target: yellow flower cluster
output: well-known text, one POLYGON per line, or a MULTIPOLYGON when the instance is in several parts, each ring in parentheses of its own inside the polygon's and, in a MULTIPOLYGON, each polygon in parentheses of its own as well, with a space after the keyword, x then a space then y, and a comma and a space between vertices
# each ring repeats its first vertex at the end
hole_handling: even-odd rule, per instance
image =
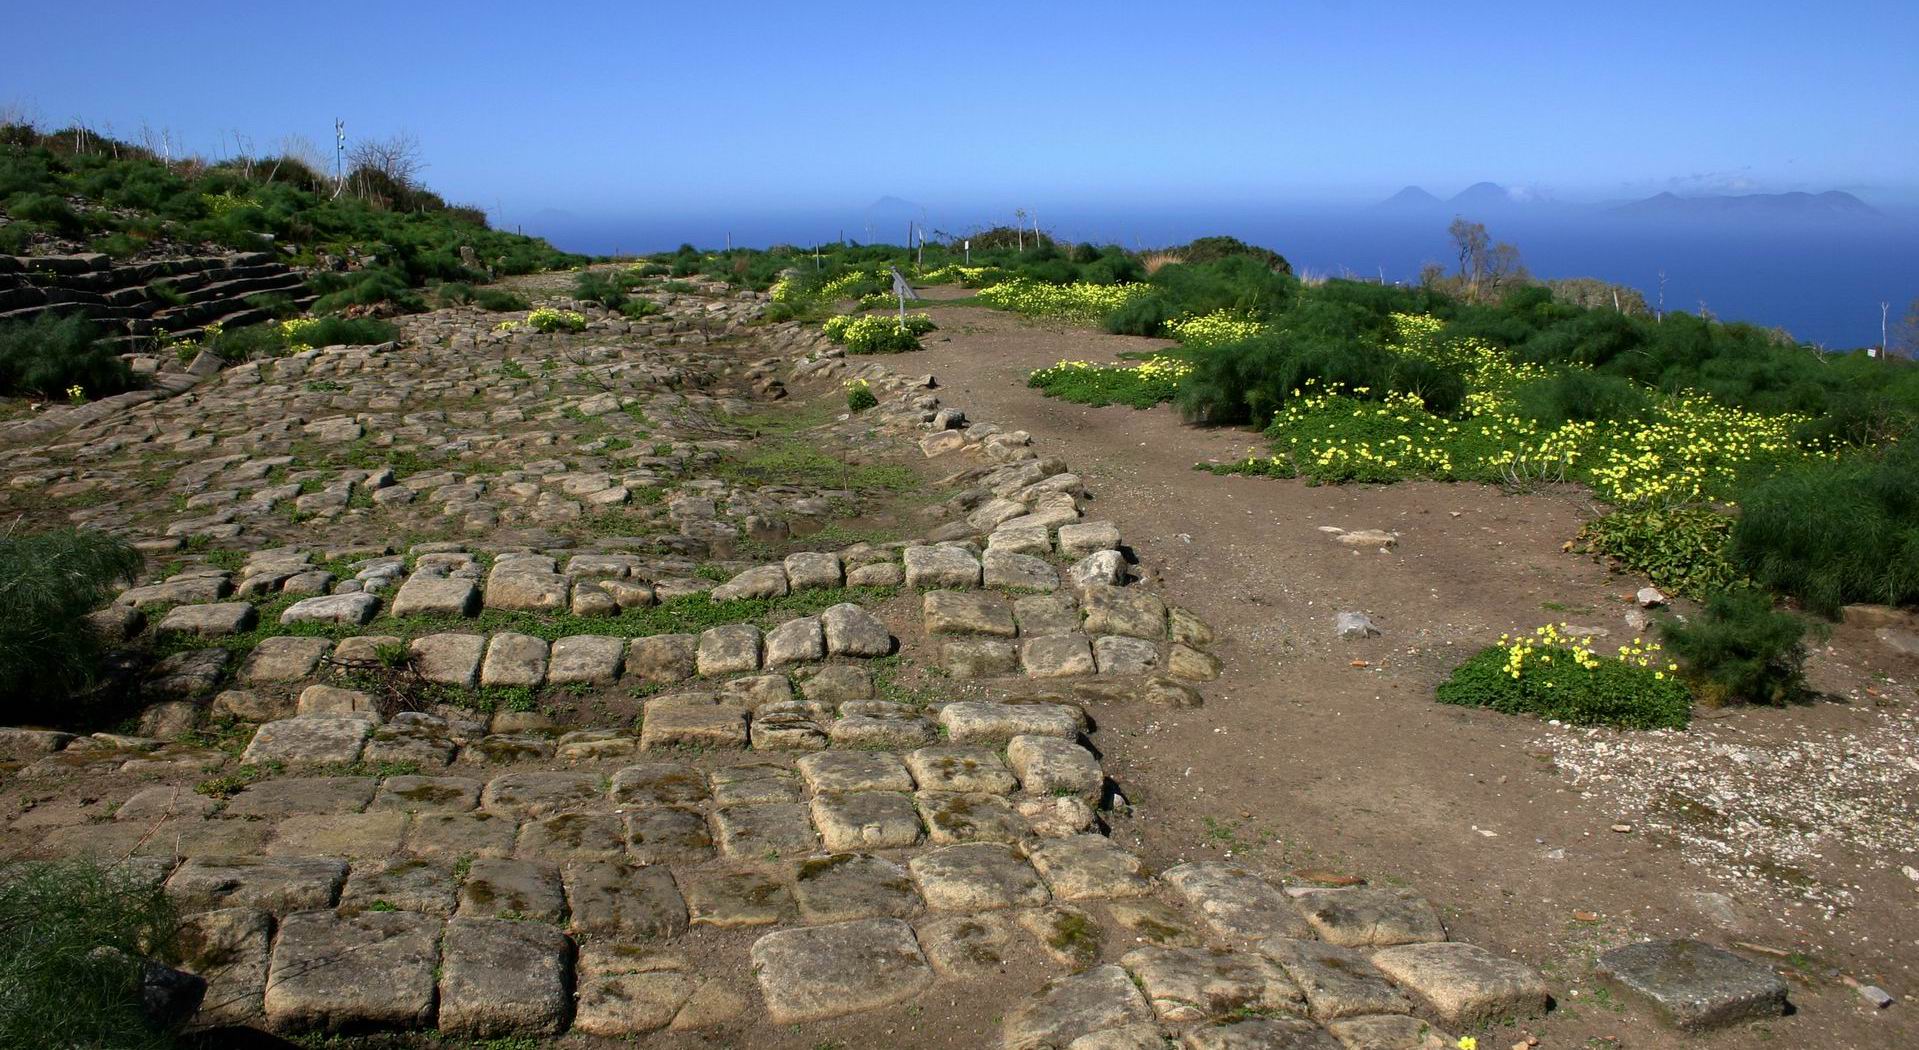
POLYGON ((1529 667, 1542 667, 1552 664, 1555 656, 1569 659, 1578 666, 1587 670, 1597 669, 1604 659, 1643 669, 1653 669, 1655 680, 1664 680, 1668 673, 1678 672, 1678 664, 1667 660, 1663 668, 1658 668, 1662 646, 1636 636, 1630 644, 1618 646, 1616 656, 1599 657, 1590 636, 1573 633, 1566 623, 1539 626, 1529 635, 1514 636, 1502 633, 1498 644, 1508 653, 1504 671, 1514 679, 1522 678, 1529 667))
POLYGON ((1261 334, 1267 327, 1260 322, 1223 310, 1218 310, 1210 313, 1188 317, 1168 323, 1166 328, 1171 337, 1188 346, 1206 348, 1239 341, 1261 334))
POLYGON ((827 282, 820 291, 820 298, 830 301, 852 297, 856 288, 863 284, 876 279, 885 280, 889 276, 885 270, 852 270, 827 282))
POLYGON ((320 323, 318 318, 293 318, 280 321, 278 327, 281 335, 289 349, 302 349, 310 347, 305 336, 320 323))
POLYGON ((1055 285, 1024 278, 1014 278, 981 290, 978 299, 989 306, 1031 316, 1051 317, 1084 323, 1095 322, 1148 289, 1143 285, 1102 285, 1080 282, 1064 285, 1055 285))
POLYGON ((503 321, 495 326, 495 331, 508 332, 523 328, 530 328, 541 333, 550 333, 563 330, 573 332, 583 331, 587 323, 586 317, 580 312, 544 307, 532 310, 524 321, 503 321))
POLYGON ((800 297, 798 288, 790 278, 782 277, 776 281, 769 289, 768 293, 771 300, 776 303, 795 304, 800 297))
POLYGON ((922 272, 919 276, 920 281, 927 284, 943 284, 957 281, 967 287, 977 288, 995 282, 1003 271, 999 267, 983 266, 965 266, 958 264, 950 264, 922 272))

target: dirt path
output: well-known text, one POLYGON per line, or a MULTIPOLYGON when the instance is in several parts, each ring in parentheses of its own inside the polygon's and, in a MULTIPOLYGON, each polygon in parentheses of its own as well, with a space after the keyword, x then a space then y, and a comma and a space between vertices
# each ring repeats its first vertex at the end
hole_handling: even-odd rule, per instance
MULTIPOLYGON (((1311 486, 1295 481, 1222 477, 1191 469, 1196 461, 1244 456, 1256 434, 1184 427, 1171 409, 1089 408, 1042 397, 1023 383, 1030 370, 1065 359, 1098 360, 1161 343, 1032 323, 981 307, 932 305, 941 327, 922 352, 888 360, 896 369, 936 374, 944 401, 1006 426, 1022 427, 1082 472, 1097 498, 1088 517, 1111 519, 1144 543, 1138 559, 1177 598, 1221 630, 1226 672, 1194 712, 1115 706, 1102 712, 1099 740, 1109 769, 1137 809, 1114 830, 1159 865, 1225 853, 1264 869, 1327 868, 1416 886, 1443 908, 1458 937, 1510 947, 1553 979, 1562 1009, 1530 1030, 1550 1045, 1743 1046, 1762 1036, 1749 1028, 1685 1041, 1653 1025, 1640 1009, 1623 1013, 1587 976, 1595 952, 1643 936, 1682 935, 1792 947, 1813 958, 1793 987, 1800 1012, 1764 1028, 1790 1045, 1877 1047, 1919 1044, 1919 1027, 1906 1007, 1873 1013, 1826 973, 1830 966, 1894 990, 1911 989, 1918 927, 1901 861, 1832 852, 1791 876, 1842 884, 1851 905, 1837 912, 1715 880, 1609 791, 1574 788, 1537 722, 1435 704, 1431 690, 1457 662, 1503 633, 1558 620, 1600 628, 1624 642, 1632 581, 1561 550, 1589 509, 1578 491, 1515 498, 1483 485, 1311 486), (1384 636, 1350 643, 1334 637, 1333 614, 1343 609, 1369 612, 1384 636), (1348 549, 1320 528, 1396 531, 1397 549, 1348 549)), ((1850 731, 1883 713, 1869 704, 1832 703, 1792 710, 1727 713, 1696 725, 1692 739, 1755 743, 1850 731)), ((1814 671, 1821 687, 1856 696, 1867 686, 1910 707, 1909 664, 1881 652, 1862 631, 1841 629, 1814 671)))

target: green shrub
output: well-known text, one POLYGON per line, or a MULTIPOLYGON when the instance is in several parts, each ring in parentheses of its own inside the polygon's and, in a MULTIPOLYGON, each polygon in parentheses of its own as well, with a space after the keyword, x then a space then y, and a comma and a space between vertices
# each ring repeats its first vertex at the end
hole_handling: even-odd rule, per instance
POLYGON ((1688 621, 1666 616, 1659 624, 1668 649, 1681 659, 1702 701, 1714 706, 1737 700, 1769 704, 1782 704, 1803 698, 1808 692, 1804 678, 1805 638, 1811 625, 1799 616, 1775 608, 1770 597, 1755 588, 1739 588, 1714 594, 1701 613, 1688 621))
POLYGON ((23 864, 0 871, 0 1003, 0 1045, 11 1047, 80 1047, 107 1050, 164 1050, 174 1045, 169 1033, 153 1025, 142 1007, 140 959, 156 957, 170 962, 179 935, 175 912, 159 883, 140 877, 134 868, 72 862, 23 864))
POLYGON ((39 194, 25 193, 14 195, 6 201, 7 211, 14 218, 51 227, 68 236, 77 236, 85 231, 86 225, 81 217, 66 200, 56 195, 43 193, 39 194))
POLYGON ((363 270, 350 274, 321 274, 313 282, 323 293, 312 307, 317 314, 338 313, 350 307, 385 307, 404 312, 417 312, 425 309, 424 300, 409 288, 404 274, 383 268, 363 270))
POLYGON ((1624 660, 1594 657, 1590 666, 1577 660, 1570 645, 1542 645, 1533 649, 1518 677, 1511 672, 1511 646, 1488 646, 1457 667, 1448 679, 1437 687, 1436 697, 1441 703, 1488 708, 1508 714, 1523 714, 1579 725, 1600 725, 1631 729, 1684 728, 1690 717, 1690 696, 1682 681, 1666 671, 1624 660))
POLYGON ((1143 336, 1161 336, 1166 334, 1166 325, 1180 317, 1183 311, 1167 295, 1156 293, 1131 298, 1104 318, 1103 325, 1107 331, 1116 334, 1143 336))
POLYGON ((370 317, 347 318, 334 315, 282 322, 278 327, 290 348, 308 348, 341 345, 369 345, 392 341, 398 338, 398 329, 389 322, 370 317))
POLYGON ((0 394, 13 395, 23 394, 65 398, 70 387, 79 386, 87 397, 95 398, 125 391, 133 385, 132 373, 110 346, 98 340, 93 323, 77 314, 60 317, 45 312, 28 322, 0 323, 0 394))
POLYGON ((617 310, 627 301, 626 289, 614 274, 601 271, 585 270, 576 275, 574 283, 574 297, 582 301, 597 303, 610 310, 617 310))
POLYGON ((1266 248, 1249 245, 1231 236, 1211 236, 1196 239, 1182 248, 1175 250, 1183 261, 1189 263, 1202 263, 1232 257, 1248 257, 1268 269, 1290 275, 1291 267, 1287 260, 1278 253, 1266 248))
POLYGON ((1274 332, 1214 348, 1196 358, 1193 371, 1180 384, 1178 403, 1189 419, 1214 424, 1267 422, 1290 397, 1317 384, 1322 390, 1338 385, 1364 398, 1381 399, 1391 392, 1418 395, 1430 411, 1441 414, 1453 411, 1465 396, 1464 382, 1458 374, 1431 360, 1402 354, 1360 341, 1357 333, 1344 334, 1306 329, 1274 332))
POLYGON ((1611 557, 1625 570, 1649 577, 1667 591, 1701 600, 1742 581, 1743 575, 1728 557, 1728 546, 1734 518, 1706 507, 1651 507, 1617 509, 1583 525, 1575 542, 1579 550, 1611 557))
POLYGON ((223 330, 206 342, 205 348, 228 363, 237 363, 258 358, 275 356, 286 350, 287 342, 279 324, 267 323, 223 330))
POLYGON ((472 301, 482 309, 494 312, 511 312, 529 309, 530 304, 526 298, 507 289, 482 287, 474 291, 472 301))
POLYGON ((0 724, 22 724, 46 718, 60 719, 67 696, 90 685, 97 671, 104 643, 84 616, 107 601, 120 583, 131 579, 143 563, 140 554, 122 539, 101 532, 66 528, 32 535, 0 537, 0 724))
POLYGON ((1520 414, 1553 428, 1569 422, 1621 422, 1642 417, 1650 410, 1652 403, 1646 389, 1628 380, 1577 368, 1567 368, 1546 378, 1524 383, 1515 389, 1514 397, 1520 414))
POLYGON ((878 402, 868 383, 863 380, 856 380, 846 384, 846 397, 849 410, 855 414, 877 406, 878 402))
POLYGON ((627 318, 636 320, 661 313, 662 309, 659 305, 649 300, 641 298, 628 298, 619 307, 620 313, 627 318))
POLYGON ((1744 494, 1739 517, 1731 530, 1730 557, 1734 564, 1762 586, 1799 598, 1810 610, 1835 619, 1844 605, 1855 601, 1905 605, 1919 599, 1919 450, 1902 442, 1877 455, 1860 454, 1834 461, 1816 461, 1761 481, 1744 494))

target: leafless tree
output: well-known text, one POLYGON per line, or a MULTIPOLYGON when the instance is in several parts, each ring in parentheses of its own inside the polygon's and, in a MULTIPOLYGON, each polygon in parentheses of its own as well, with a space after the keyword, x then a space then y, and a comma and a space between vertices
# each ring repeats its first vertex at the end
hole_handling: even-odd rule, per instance
POLYGON ((1517 247, 1507 242, 1492 243, 1484 224, 1457 217, 1447 229, 1456 249, 1459 270, 1458 279, 1468 299, 1475 302, 1498 293, 1502 287, 1528 280, 1517 247))
POLYGON ((353 169, 370 169, 383 175, 396 185, 408 189, 416 188, 419 175, 426 167, 418 137, 410 132, 400 132, 383 139, 366 139, 356 142, 347 153, 353 169))

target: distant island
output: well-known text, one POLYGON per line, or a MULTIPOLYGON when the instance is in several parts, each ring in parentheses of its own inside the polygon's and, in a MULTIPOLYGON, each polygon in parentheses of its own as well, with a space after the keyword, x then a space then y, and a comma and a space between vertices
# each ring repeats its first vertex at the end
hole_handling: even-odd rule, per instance
POLYGON ((1667 191, 1648 198, 1621 203, 1578 205, 1553 200, 1484 180, 1444 199, 1418 186, 1408 186, 1374 206, 1377 210, 1407 213, 1498 213, 1549 208, 1617 217, 1668 220, 1772 220, 1809 221, 1848 220, 1878 216, 1880 212, 1856 196, 1845 191, 1764 193, 1730 195, 1712 194, 1683 196, 1667 191))

